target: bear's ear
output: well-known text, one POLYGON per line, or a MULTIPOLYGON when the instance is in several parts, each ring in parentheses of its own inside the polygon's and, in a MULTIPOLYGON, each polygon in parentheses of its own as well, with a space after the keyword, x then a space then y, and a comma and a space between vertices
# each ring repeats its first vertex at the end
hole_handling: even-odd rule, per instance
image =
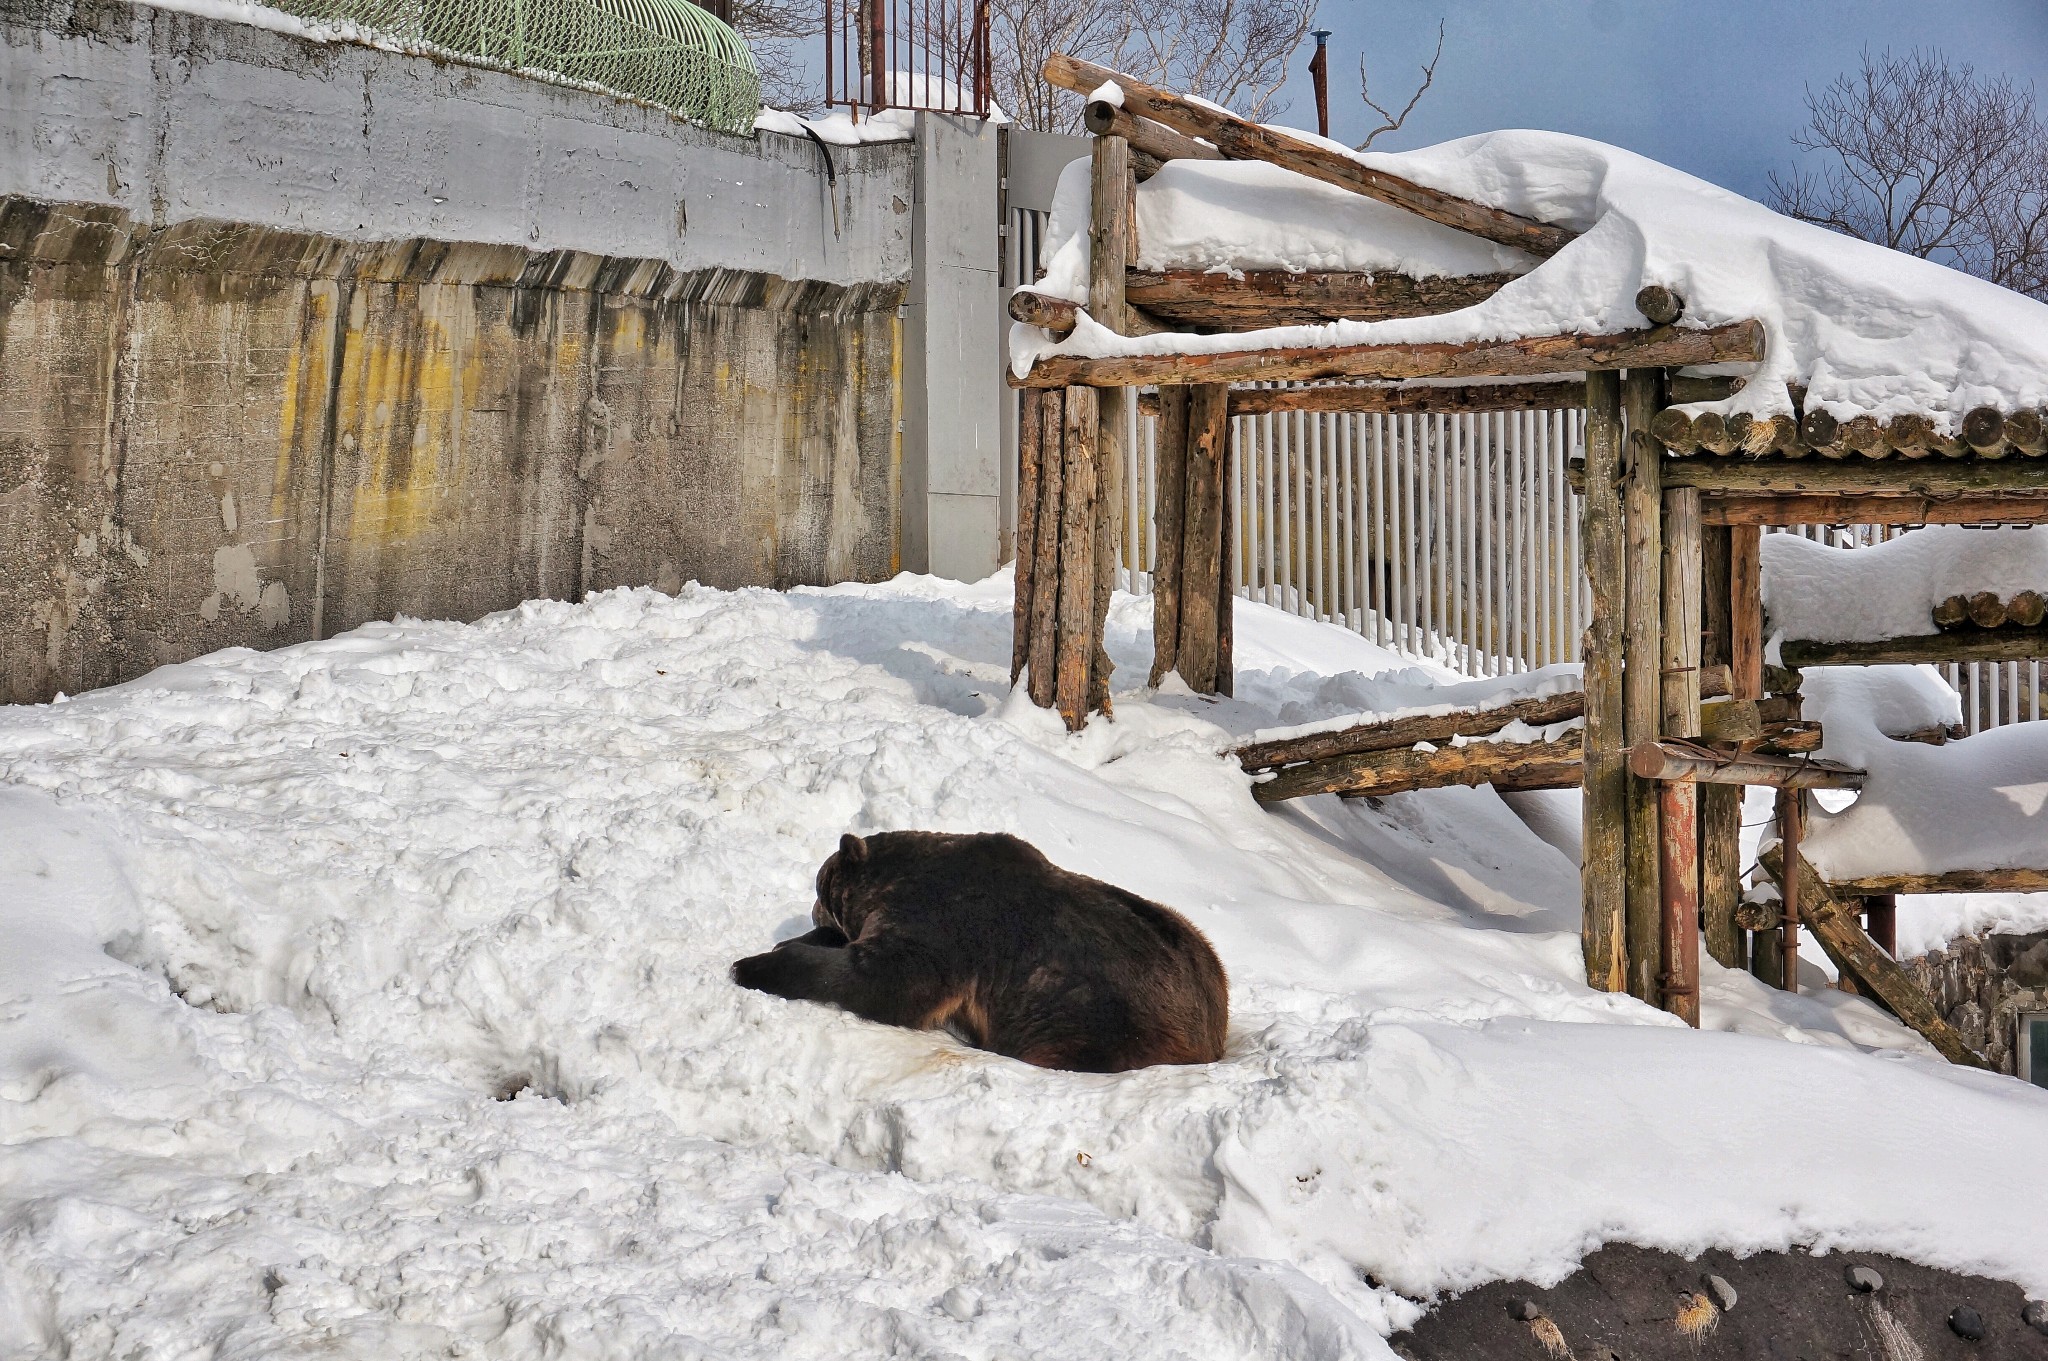
POLYGON ((859 837, 851 833, 845 833, 842 837, 839 847, 839 857, 848 866, 858 865, 866 860, 868 852, 867 844, 859 837))

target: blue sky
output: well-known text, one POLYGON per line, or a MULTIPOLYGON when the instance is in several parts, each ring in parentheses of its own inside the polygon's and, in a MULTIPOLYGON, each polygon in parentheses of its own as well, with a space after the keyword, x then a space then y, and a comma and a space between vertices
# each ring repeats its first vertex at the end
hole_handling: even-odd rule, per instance
MULTIPOLYGON (((1355 142, 1378 120, 1357 99, 1357 59, 1366 52, 1379 100, 1405 99, 1436 40, 1438 18, 1446 22, 1445 48, 1435 84, 1400 133, 1382 137, 1375 149, 1401 149, 1500 127, 1535 127, 1581 134, 1628 147, 1751 196, 1762 196, 1766 171, 1794 163, 1790 135, 1805 123, 1804 92, 1857 65, 1861 49, 1933 47, 1955 60, 2030 82, 2048 104, 2048 0, 1323 0, 1319 20, 1330 30, 1332 135, 1355 142)), ((1286 88, 1292 106, 1280 121, 1313 127, 1314 111, 1303 51, 1286 88)))

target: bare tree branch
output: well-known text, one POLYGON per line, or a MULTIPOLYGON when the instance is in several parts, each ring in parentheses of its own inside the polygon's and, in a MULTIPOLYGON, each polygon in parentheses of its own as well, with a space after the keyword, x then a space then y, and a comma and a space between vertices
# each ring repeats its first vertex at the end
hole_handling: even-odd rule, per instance
POLYGON ((1936 52, 1866 53, 1860 68, 1807 95, 1810 123, 1792 138, 1796 147, 1828 158, 1816 172, 1798 168, 1768 179, 1771 206, 1793 217, 1955 267, 2034 296, 2048 298, 2048 136, 2031 90, 2003 76, 1979 76, 1969 65, 1952 65, 1936 52))
POLYGON ((1383 123, 1370 132, 1354 149, 1367 150, 1378 137, 1390 132, 1398 131, 1433 82, 1434 74, 1442 54, 1445 38, 1445 21, 1440 19, 1438 44, 1430 60, 1423 66, 1421 82, 1398 114, 1394 115, 1371 98, 1365 57, 1361 54, 1360 63, 1361 100, 1380 117, 1383 123))

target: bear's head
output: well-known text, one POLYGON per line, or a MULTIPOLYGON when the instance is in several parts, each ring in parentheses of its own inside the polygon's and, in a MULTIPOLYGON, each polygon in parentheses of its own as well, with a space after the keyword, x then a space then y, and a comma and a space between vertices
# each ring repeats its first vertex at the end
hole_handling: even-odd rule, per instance
POLYGON ((858 939, 867 914, 866 895, 860 892, 861 871, 869 861, 869 847, 859 836, 848 833, 843 835, 838 850, 824 861, 817 875, 816 896, 812 916, 814 926, 835 928, 849 940, 858 939))

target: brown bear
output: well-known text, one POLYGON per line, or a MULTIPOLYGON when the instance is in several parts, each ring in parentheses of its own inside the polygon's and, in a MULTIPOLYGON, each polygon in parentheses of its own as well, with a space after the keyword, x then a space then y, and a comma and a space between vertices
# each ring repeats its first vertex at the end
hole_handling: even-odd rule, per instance
POLYGON ((813 931, 732 965, 731 976, 739 985, 793 999, 829 1002, 873 1021, 924 1029, 948 1029, 969 1044, 1044 1067, 1105 1074, 1158 1064, 1202 1064, 1222 1058, 1228 1019, 1227 977, 1207 938, 1177 912, 1121 889, 1053 865, 1034 846, 1012 835, 902 831, 861 838, 848 834, 818 872, 813 931))

